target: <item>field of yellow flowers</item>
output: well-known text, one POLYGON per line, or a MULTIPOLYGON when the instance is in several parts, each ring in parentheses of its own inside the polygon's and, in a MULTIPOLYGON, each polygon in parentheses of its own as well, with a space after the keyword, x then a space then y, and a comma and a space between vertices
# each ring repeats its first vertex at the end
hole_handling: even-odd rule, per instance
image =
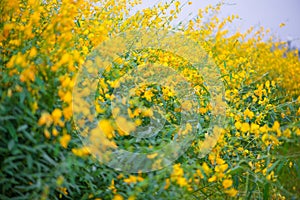
POLYGON ((225 26, 240 17, 233 15, 221 20, 217 15, 223 4, 207 7, 185 26, 172 25, 184 5, 178 1, 165 2, 130 15, 133 8, 142 2, 135 0, 2 0, 0 4, 0 52, 0 199, 111 199, 115 200, 136 199, 300 199, 300 62, 297 51, 288 49, 286 44, 273 39, 263 40, 268 30, 250 28, 244 33, 238 32, 229 34, 225 26))

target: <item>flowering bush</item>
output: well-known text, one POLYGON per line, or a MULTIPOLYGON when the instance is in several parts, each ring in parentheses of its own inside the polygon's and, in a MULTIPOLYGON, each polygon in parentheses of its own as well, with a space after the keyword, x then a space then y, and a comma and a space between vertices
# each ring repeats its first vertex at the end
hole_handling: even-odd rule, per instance
MULTIPOLYGON (((235 198, 274 199, 297 198, 300 190, 299 179, 300 174, 299 167, 300 103, 300 64, 297 52, 289 51, 284 43, 262 40, 266 31, 260 29, 252 35, 253 29, 243 33, 238 32, 229 36, 224 26, 239 16, 230 16, 222 21, 216 16, 221 5, 200 10, 198 16, 185 27, 172 27, 171 23, 180 11, 180 2, 172 2, 145 9, 133 15, 129 14, 132 8, 141 2, 120 0, 87 1, 83 0, 41 1, 35 0, 21 1, 1 0, 0 37, 1 52, 0 67, 0 100, 0 128, 2 136, 0 140, 1 162, 0 178, 1 186, 1 199, 176 199, 218 199, 235 198), (146 48, 125 52, 112 62, 99 79, 95 102, 83 102, 76 107, 72 105, 78 73, 84 65, 88 65, 87 59, 98 46, 122 33, 135 30, 152 29, 174 30, 190 39, 203 48, 218 67, 225 90, 224 97, 227 106, 224 126, 213 129, 220 137, 209 140, 203 140, 214 110, 209 93, 210 89, 203 82, 203 75, 193 68, 190 61, 163 49, 146 48), (149 146, 154 150, 191 131, 195 127, 187 123, 183 131, 179 132, 175 127, 182 121, 180 111, 195 109, 203 130, 203 134, 196 134, 191 144, 181 156, 169 166, 156 171, 132 173, 113 169, 98 161, 97 152, 93 147, 101 144, 96 143, 102 135, 94 135, 93 146, 82 144, 83 130, 78 134, 78 122, 73 115, 78 107, 84 113, 84 108, 89 108, 89 103, 95 105, 96 116, 101 118, 98 125, 104 134, 109 146, 117 146, 130 151, 137 151, 149 146), (199 100, 200 107, 194 107, 179 100, 177 91, 164 85, 145 84, 132 91, 128 112, 129 118, 117 117, 121 109, 108 107, 115 98, 114 89, 119 87, 117 80, 128 73, 128 69, 147 68, 147 63, 171 66, 190 82, 199 100), (151 123, 151 117, 156 114, 150 108, 154 105, 164 105, 166 121, 162 132, 153 139, 136 141, 128 134, 141 126, 151 123), (213 139, 217 139, 215 147, 206 155, 202 155, 204 149, 213 143, 213 139), (208 21, 203 21, 208 13, 210 17, 208 21)), ((147 156, 150 160, 160 156, 154 152, 147 156)), ((89 92, 85 94, 80 90, 80 95, 87 96, 89 92)), ((121 48, 116 44, 110 48, 121 48)))

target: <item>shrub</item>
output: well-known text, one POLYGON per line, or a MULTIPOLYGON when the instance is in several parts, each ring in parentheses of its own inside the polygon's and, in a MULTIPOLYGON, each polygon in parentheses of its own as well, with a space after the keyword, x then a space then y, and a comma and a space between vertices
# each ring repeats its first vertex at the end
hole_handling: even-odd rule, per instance
MULTIPOLYGON (((190 199, 215 199, 238 198, 273 199, 297 198, 299 187, 299 158, 297 153, 300 132, 299 121, 300 110, 299 85, 300 63, 296 52, 288 51, 284 44, 271 40, 266 42, 261 39, 265 31, 259 30, 249 39, 244 39, 251 34, 251 29, 245 33, 236 33, 230 36, 224 26, 238 16, 231 16, 223 20, 218 19, 217 15, 220 5, 206 8, 184 28, 170 26, 171 22, 180 11, 180 2, 172 2, 145 9, 133 15, 129 15, 130 11, 139 2, 115 1, 86 1, 82 0, 46 1, 31 0, 13 1, 5 0, 1 2, 0 37, 1 52, 0 67, 0 99, 0 128, 2 136, 0 140, 1 162, 0 178, 1 186, 1 199, 175 199, 179 198, 190 199), (112 111, 103 102, 111 104, 113 91, 116 86, 113 82, 130 69, 137 68, 148 62, 157 63, 163 66, 172 66, 191 82, 201 102, 201 108, 196 111, 204 131, 197 135, 185 153, 171 165, 160 170, 146 173, 130 173, 115 170, 98 161, 89 146, 84 145, 73 118, 72 96, 77 74, 85 63, 86 59, 97 46, 121 33, 136 29, 141 30, 146 28, 173 30, 182 33, 204 49, 217 65, 225 88, 225 100, 227 105, 225 125, 214 130, 220 134, 217 143, 208 155, 200 156, 205 146, 203 142, 204 133, 212 117, 213 109, 210 104, 209 89, 203 84, 202 75, 194 69, 188 61, 178 55, 163 50, 147 48, 120 55, 121 60, 114 60, 110 69, 99 80, 97 97, 101 103, 96 108, 98 116, 102 116, 99 124, 110 139, 122 148, 133 151, 136 147, 135 141, 111 123, 112 111), (206 23, 203 19, 208 13, 213 14, 206 23)), ((178 99, 170 88, 153 84, 147 84, 135 90, 135 94, 130 112, 136 121, 133 127, 150 123, 151 110, 138 110, 140 103, 147 108, 162 103, 167 111, 167 123, 162 134, 139 145, 145 147, 164 144, 173 139, 176 134, 173 129, 180 118, 178 99)), ((119 124, 130 131, 131 124, 119 117, 119 124)))

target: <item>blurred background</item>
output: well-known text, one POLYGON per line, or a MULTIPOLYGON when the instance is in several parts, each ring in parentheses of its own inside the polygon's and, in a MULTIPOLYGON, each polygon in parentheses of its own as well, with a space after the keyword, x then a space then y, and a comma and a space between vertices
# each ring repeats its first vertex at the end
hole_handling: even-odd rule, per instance
MULTIPOLYGON (((224 18, 229 15, 238 14, 241 19, 235 21, 227 28, 234 32, 239 31, 243 32, 252 26, 257 29, 261 26, 271 29, 269 35, 279 39, 282 41, 288 41, 290 45, 290 48, 300 48, 300 29, 299 25, 300 15, 300 0, 223 0, 224 4, 220 12, 220 18, 224 18)), ((210 4, 214 6, 222 1, 218 0, 179 0, 183 6, 182 11, 175 22, 179 22, 181 21, 185 22, 196 16, 200 8, 204 8, 210 4), (192 2, 189 6, 188 2, 192 2)), ((152 7, 160 2, 170 2, 170 0, 143 0, 142 4, 136 7, 132 12, 148 7, 152 7)))

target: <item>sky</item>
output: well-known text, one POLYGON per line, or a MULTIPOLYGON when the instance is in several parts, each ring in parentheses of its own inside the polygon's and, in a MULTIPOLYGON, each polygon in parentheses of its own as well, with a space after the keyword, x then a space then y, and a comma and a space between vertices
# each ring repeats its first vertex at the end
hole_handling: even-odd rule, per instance
MULTIPOLYGON (((220 12, 220 18, 228 16, 228 15, 237 14, 239 15, 241 19, 233 21, 235 22, 229 26, 229 30, 235 31, 239 29, 243 32, 253 25, 256 29, 262 26, 266 28, 270 28, 271 34, 279 38, 283 41, 292 40, 292 46, 300 47, 300 0, 224 0, 225 4, 222 8, 220 12), (282 22, 286 25, 281 28, 279 26, 282 22)), ((199 8, 203 8, 210 4, 215 5, 221 1, 219 0, 189 0, 193 3, 190 5, 185 5, 182 10, 182 14, 178 16, 180 21, 186 21, 193 18, 197 13, 199 8)), ((143 8, 150 7, 156 4, 161 1, 164 2, 168 2, 171 0, 143 0, 143 3, 135 8, 136 11, 143 8)), ((187 0, 179 0, 182 4, 187 2, 187 0)))

